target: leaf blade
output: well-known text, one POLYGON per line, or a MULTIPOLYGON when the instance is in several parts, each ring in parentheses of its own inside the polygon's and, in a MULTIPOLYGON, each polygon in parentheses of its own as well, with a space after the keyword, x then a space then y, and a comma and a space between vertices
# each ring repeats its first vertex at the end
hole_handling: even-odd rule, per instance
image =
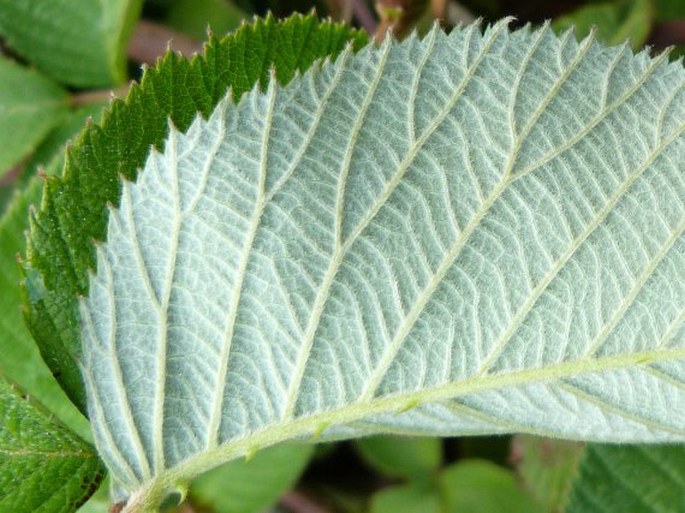
POLYGON ((74 511, 93 493, 103 476, 103 468, 92 448, 69 431, 56 424, 27 401, 2 378, 0 384, 0 467, 0 508, 6 511, 26 512, 65 513, 74 511))
POLYGON ((45 73, 63 83, 83 87, 107 86, 124 82, 126 78, 126 47, 142 5, 141 0, 120 0, 85 5, 71 0, 62 0, 39 6, 21 2, 2 0, 0 4, 0 33, 15 51, 32 62, 45 73), (59 52, 60 58, 54 58, 55 52, 59 52))
POLYGON ((164 154, 153 152, 137 184, 125 183, 120 209, 111 211, 107 244, 98 248, 98 270, 85 303, 84 366, 101 452, 125 487, 137 491, 130 511, 199 470, 266 444, 327 431, 334 438, 388 431, 412 434, 463 434, 519 431, 591 440, 683 440, 682 417, 673 405, 683 400, 683 240, 685 197, 680 167, 683 157, 683 68, 658 59, 554 35, 548 28, 507 32, 506 21, 481 33, 474 26, 445 35, 436 30, 424 41, 412 38, 319 67, 284 89, 272 84, 266 94, 248 94, 236 108, 226 99, 206 122, 198 119, 184 136, 172 128, 164 154), (648 97, 655 108, 641 111, 639 130, 624 125, 648 97), (218 442, 215 410, 219 391, 222 395, 218 442), (123 393, 120 404, 97 399, 123 393), (608 153, 599 141, 617 143, 608 153), (115 375, 124 385, 112 390, 115 375))
POLYGON ((139 87, 134 85, 126 100, 115 100, 103 116, 101 126, 87 126, 67 154, 63 175, 47 182, 41 207, 33 217, 27 251, 26 282, 42 282, 41 294, 28 294, 25 303, 26 320, 46 362, 74 403, 85 412, 85 394, 76 363, 80 352, 79 319, 77 297, 87 292, 88 270, 95 265, 92 240, 104 240, 106 232, 107 204, 118 204, 120 193, 118 175, 133 177, 144 162, 150 146, 162 147, 169 119, 181 130, 188 129, 198 110, 208 116, 230 88, 236 100, 257 84, 265 88, 272 67, 279 82, 286 83, 309 67, 316 59, 336 55, 349 43, 358 49, 369 41, 365 34, 343 25, 319 20, 313 15, 296 15, 280 22, 270 16, 258 20, 221 39, 211 38, 201 56, 189 62, 172 52, 166 55, 156 67, 147 70, 139 87))
POLYGON ((0 91, 0 135, 0 176, 8 171, 36 147, 50 130, 55 127, 68 112, 68 97, 65 91, 57 85, 34 71, 28 70, 2 56, 0 60, 0 76, 4 77, 0 91))
POLYGON ((582 511, 590 513, 606 508, 627 508, 638 513, 649 513, 677 511, 685 499, 685 492, 683 486, 685 479, 684 451, 682 446, 624 446, 590 445, 580 465, 579 474, 574 482, 569 497, 569 504, 565 511, 572 513, 582 511))

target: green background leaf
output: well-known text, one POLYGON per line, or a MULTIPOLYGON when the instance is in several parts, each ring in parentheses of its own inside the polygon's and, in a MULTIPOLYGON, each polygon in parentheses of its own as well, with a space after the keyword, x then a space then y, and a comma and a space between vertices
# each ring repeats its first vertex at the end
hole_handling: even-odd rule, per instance
POLYGON ((605 2, 588 4, 567 15, 562 16, 556 19, 553 24, 554 28, 560 32, 573 28, 578 38, 585 38, 591 31, 596 29, 598 38, 608 44, 612 45, 621 44, 629 39, 633 49, 638 50, 644 46, 651 30, 654 13, 654 8, 652 0, 616 0, 605 2))
POLYGON ((549 439, 524 435, 517 435, 513 442, 513 451, 517 466, 517 470, 523 481, 525 487, 537 501, 549 513, 561 513, 567 503, 567 498, 577 471, 577 468, 585 450, 585 444, 561 440, 549 439))
POLYGON ((580 466, 579 475, 570 494, 567 513, 596 513, 609 511, 639 513, 680 513, 685 505, 685 447, 681 445, 625 446, 603 445, 590 445, 580 466))
POLYGON ((685 18, 685 2, 678 0, 674 1, 672 0, 656 0, 656 10, 658 17, 658 21, 668 21, 681 19, 685 18))
POLYGON ((190 494, 192 502, 209 507, 216 513, 252 513, 261 511, 273 504, 283 492, 292 487, 299 476, 306 466, 313 452, 314 446, 306 444, 282 444, 260 451, 247 461, 239 460, 223 465, 200 476, 191 483, 190 494))
POLYGON ((0 0, 0 35, 13 50, 31 62, 47 75, 62 83, 83 87, 107 86, 124 82, 126 78, 126 47, 141 8, 142 0, 110 0, 104 1, 52 0, 48 2, 0 0))
POLYGON ((442 440, 430 437, 409 437, 377 436, 364 438, 357 440, 357 446, 364 459, 381 473, 388 476, 419 479, 428 477, 440 467, 442 460, 442 440))
POLYGON ((67 155, 64 177, 48 181, 40 211, 33 218, 29 243, 26 275, 27 321, 46 361, 71 399, 81 408, 85 408, 83 385, 75 362, 80 350, 77 296, 87 292, 87 270, 94 266, 92 240, 104 240, 107 202, 118 204, 120 194, 118 180, 119 174, 132 178, 143 163, 151 145, 161 147, 167 132, 169 118, 181 130, 186 129, 198 112, 208 115, 230 87, 236 100, 256 83, 265 86, 272 66, 281 84, 290 81, 295 73, 309 67, 318 58, 337 54, 350 42, 359 48, 368 40, 362 33, 341 25, 318 21, 314 16, 295 16, 280 23, 270 17, 245 26, 224 39, 211 39, 203 56, 189 61, 171 52, 144 75, 141 86, 134 86, 126 101, 115 100, 100 126, 94 125, 87 128, 67 155))
POLYGON ((243 12, 231 3, 224 0, 176 0, 170 4, 166 19, 169 25, 201 40, 207 37, 208 29, 214 34, 219 36, 237 28, 246 16, 243 12))
POLYGON ((36 148, 45 135, 61 121, 68 111, 68 94, 57 85, 34 71, 28 70, 0 55, 0 176, 36 148))
POLYGON ((370 513, 447 513, 441 504, 440 496, 431 488, 412 483, 387 487, 374 495, 370 505, 370 513))
POLYGON ((103 475, 103 469, 94 449, 54 422, 28 402, 0 376, 0 511, 16 513, 71 513, 93 493, 103 475))
POLYGON ((198 118, 185 135, 171 128, 164 154, 153 152, 136 185, 124 180, 121 207, 111 211, 106 245, 99 245, 97 271, 83 305, 84 375, 89 394, 89 410, 102 455, 122 487, 149 507, 174 484, 218 463, 271 443, 321 433, 336 438, 385 431, 436 435, 524 431, 580 439, 622 441, 684 440, 684 407, 685 203, 681 166, 685 152, 685 72, 681 65, 586 40, 577 44, 569 32, 559 39, 547 28, 512 32, 501 23, 481 33, 477 26, 367 50, 314 69, 287 87, 251 92, 235 107, 227 97, 207 121, 198 118))
POLYGON ((517 482, 514 474, 506 469, 486 461, 472 460, 465 460, 445 470, 440 477, 440 484, 446 506, 445 511, 449 513, 500 513, 504 511, 508 513, 543 513, 543 509, 529 497, 517 482))

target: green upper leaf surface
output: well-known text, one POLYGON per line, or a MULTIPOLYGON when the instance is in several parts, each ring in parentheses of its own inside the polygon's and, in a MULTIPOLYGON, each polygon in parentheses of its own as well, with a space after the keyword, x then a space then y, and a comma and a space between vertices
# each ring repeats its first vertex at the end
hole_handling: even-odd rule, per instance
POLYGON ((23 320, 21 312, 20 274, 17 256, 24 248, 25 241, 24 235, 28 225, 28 207, 39 200, 42 182, 35 177, 21 193, 16 195, 8 210, 0 220, 0 300, 0 373, 21 387, 23 391, 31 395, 60 419, 64 423, 83 436, 90 436, 89 426, 85 419, 69 400, 54 378, 41 357, 37 347, 23 320))
POLYGON ((126 78, 126 47, 141 8, 142 0, 109 0, 105 1, 53 0, 48 2, 0 0, 0 34, 11 48, 24 57, 46 74, 63 83, 83 87, 107 86, 124 82, 126 78))
POLYGON ((93 448, 62 427, 55 423, 28 402, 0 377, 0 511, 16 513, 69 513, 75 511, 95 490, 103 475, 102 466, 93 448))
POLYGON ((685 71, 680 63, 633 53, 627 47, 605 48, 589 38, 578 44, 570 32, 559 38, 548 28, 510 32, 502 22, 481 34, 477 26, 367 49, 318 67, 287 87, 251 92, 235 107, 227 97, 207 121, 198 118, 185 135, 171 127, 164 153, 153 152, 136 184, 124 180, 120 209, 111 210, 106 244, 100 246, 89 297, 83 303, 83 369, 89 397, 89 411, 99 449, 122 488, 135 495, 130 511, 151 505, 165 489, 212 465, 280 440, 306 436, 344 437, 383 431, 418 434, 529 432, 588 440, 643 441, 685 440, 685 179, 685 71))
POLYGON ((25 275, 27 321, 44 358, 64 389, 76 404, 85 410, 85 394, 75 359, 80 351, 77 295, 87 293, 87 270, 95 265, 92 240, 104 240, 106 229, 106 203, 117 204, 120 196, 119 175, 134 177, 138 168, 143 165, 151 145, 161 147, 167 132, 169 119, 181 130, 186 130, 198 112, 208 116, 230 87, 235 100, 257 83, 265 87, 272 67, 280 83, 288 83, 296 72, 306 70, 316 59, 337 54, 350 42, 358 48, 368 40, 363 34, 342 25, 319 21, 313 16, 296 16, 280 22, 270 17, 245 26, 223 39, 211 38, 203 55, 189 61, 173 53, 166 55, 155 68, 147 70, 140 86, 135 86, 125 101, 115 100, 100 125, 90 125, 68 152, 63 177, 48 180, 40 209, 32 219, 25 275))
POLYGON ((629 511, 633 513, 679 513, 685 506, 685 448, 681 445, 624 446, 590 445, 580 466, 580 473, 571 491, 567 513, 597 513, 609 511, 629 511))
POLYGON ((49 131, 57 125, 68 111, 68 94, 56 84, 32 70, 28 70, 0 55, 0 176, 32 151, 49 131))

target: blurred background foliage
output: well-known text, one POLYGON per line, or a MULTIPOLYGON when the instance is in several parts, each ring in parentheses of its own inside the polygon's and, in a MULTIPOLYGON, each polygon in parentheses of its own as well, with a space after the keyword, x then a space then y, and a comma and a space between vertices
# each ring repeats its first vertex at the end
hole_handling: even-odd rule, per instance
MULTIPOLYGON (((70 13, 69 18, 39 11, 49 3, 36 1, 0 0, 0 213, 8 211, 0 223, 0 287, 6 291, 0 302, 5 313, 18 309, 14 255, 23 251, 22 234, 27 204, 39 201, 41 191, 34 176, 60 172, 65 147, 89 118, 98 121, 100 111, 113 96, 125 97, 129 82, 141 77, 141 65, 153 65, 168 46, 187 55, 200 51, 208 30, 218 35, 232 31, 246 21, 270 12, 281 18, 295 12, 312 13, 364 29, 378 40, 391 31, 399 39, 414 30, 424 32, 437 21, 446 29, 481 18, 487 22, 506 16, 515 16, 515 25, 540 24, 550 19, 554 29, 562 31, 574 25, 579 39, 595 29, 597 37, 610 45, 628 41, 635 51, 649 44, 653 53, 672 46, 672 59, 685 52, 685 0, 465 0, 458 2, 451 0, 109 0, 105 1, 55 0, 49 9, 70 13), (30 192, 16 199, 19 190, 30 192), (106 22, 92 24, 92 17, 106 22)), ((525 436, 448 439, 414 439, 386 436, 315 447, 291 444, 261 451, 248 461, 234 462, 200 477, 191 488, 189 502, 169 509, 185 513, 256 513, 265 509, 306 513, 428 513, 563 512, 585 449, 584 445, 525 436)), ((34 347, 0 351, 0 372, 23 374, 32 390, 59 419, 87 438, 87 426, 57 389, 34 347)), ((2 318, 0 329, 17 339, 29 340, 18 311, 2 318)), ((105 486, 80 510, 86 513, 103 513, 108 509, 105 486)))

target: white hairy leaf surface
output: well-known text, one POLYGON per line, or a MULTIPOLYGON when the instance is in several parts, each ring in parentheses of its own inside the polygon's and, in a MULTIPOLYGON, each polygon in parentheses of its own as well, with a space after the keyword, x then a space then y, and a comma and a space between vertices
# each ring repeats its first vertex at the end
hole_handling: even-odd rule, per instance
POLYGON ((570 32, 559 38, 548 28, 510 32, 505 21, 483 31, 477 25, 381 45, 320 65, 284 88, 272 83, 268 91, 248 93, 237 106, 222 101, 208 121, 198 119, 185 135, 171 128, 163 155, 153 151, 136 184, 124 182, 120 208, 111 210, 107 242, 98 247, 97 270, 83 305, 83 371, 97 446, 133 511, 153 503, 163 492, 210 466, 286 439, 339 438, 379 432, 449 435, 524 432, 576 439, 624 442, 685 440, 685 72, 682 65, 622 47, 606 48, 588 38, 579 44, 570 32))

